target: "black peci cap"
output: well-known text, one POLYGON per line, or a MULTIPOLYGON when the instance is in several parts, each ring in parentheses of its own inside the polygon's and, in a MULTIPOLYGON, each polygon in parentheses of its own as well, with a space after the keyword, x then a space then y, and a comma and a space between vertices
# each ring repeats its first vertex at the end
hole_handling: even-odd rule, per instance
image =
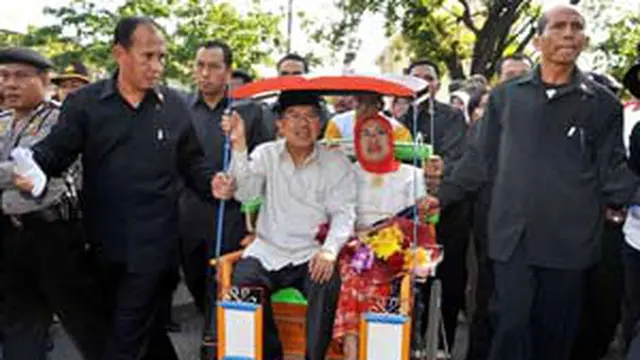
POLYGON ((311 105, 320 108, 321 104, 321 100, 319 96, 314 92, 308 91, 283 91, 279 96, 277 102, 276 110, 280 115, 288 108, 292 106, 311 105))
POLYGON ((53 67, 53 64, 50 60, 39 53, 29 48, 17 47, 12 47, 10 48, 0 49, 0 64, 18 63, 30 65, 41 70, 47 70, 53 67))

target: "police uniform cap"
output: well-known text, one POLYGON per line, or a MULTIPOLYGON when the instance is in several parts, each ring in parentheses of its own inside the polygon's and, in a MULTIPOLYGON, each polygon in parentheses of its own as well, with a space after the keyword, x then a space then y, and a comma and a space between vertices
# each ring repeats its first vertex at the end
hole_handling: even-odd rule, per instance
POLYGON ((62 72, 53 77, 51 81, 58 86, 62 81, 70 79, 76 79, 89 83, 91 82, 88 70, 84 64, 78 61, 74 61, 64 68, 62 72))
POLYGON ((47 70, 53 67, 53 63, 48 59, 39 53, 29 48, 17 47, 0 49, 0 64, 5 64, 16 63, 30 65, 41 70, 47 70))

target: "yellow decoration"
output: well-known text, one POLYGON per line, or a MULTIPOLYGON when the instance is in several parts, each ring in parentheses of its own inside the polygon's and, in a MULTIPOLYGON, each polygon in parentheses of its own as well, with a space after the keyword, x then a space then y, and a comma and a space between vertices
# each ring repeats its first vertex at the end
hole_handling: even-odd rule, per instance
POLYGON ((422 248, 418 248, 416 251, 415 259, 416 263, 416 266, 423 266, 427 265, 430 261, 431 254, 431 250, 429 250, 422 248))
POLYGON ((397 252, 402 250, 402 244, 404 235, 398 226, 394 224, 394 226, 383 229, 376 233, 365 238, 364 242, 369 245, 372 250, 377 257, 383 260, 386 260, 397 252))
POLYGON ((410 250, 406 250, 404 259, 405 265, 405 270, 409 270, 415 267, 423 267, 428 266, 431 261, 432 250, 427 249, 423 248, 418 248, 414 251, 410 250))

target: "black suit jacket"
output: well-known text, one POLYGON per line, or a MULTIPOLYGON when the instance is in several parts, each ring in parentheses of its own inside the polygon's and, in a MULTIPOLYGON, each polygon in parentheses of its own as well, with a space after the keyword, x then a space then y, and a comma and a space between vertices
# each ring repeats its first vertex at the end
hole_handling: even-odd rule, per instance
MULTIPOLYGON (((182 243, 182 251, 189 253, 205 243, 212 252, 215 248, 219 201, 205 201, 192 188, 182 187, 180 195, 180 223, 182 243)), ((224 110, 228 107, 230 99, 226 98, 221 101, 215 109, 210 109, 197 92, 187 97, 187 103, 189 107, 196 134, 205 153, 206 161, 215 172, 223 172, 223 161, 224 135, 220 127, 220 123, 224 110)), ((261 105, 250 101, 238 101, 233 104, 234 108, 244 120, 249 152, 258 144, 272 139, 272 135, 265 125, 264 113, 261 105)), ((236 250, 240 248, 239 242, 246 234, 244 216, 241 212, 241 204, 232 199, 226 202, 223 223, 223 237, 221 247, 222 254, 236 250)))
POLYGON ((603 226, 605 206, 619 207, 626 204, 635 188, 635 180, 626 166, 622 135, 622 106, 614 95, 576 70, 570 84, 556 90, 552 96, 548 95, 537 68, 528 74, 499 86, 492 91, 485 117, 479 122, 475 140, 469 142, 463 157, 451 176, 443 181, 439 191, 440 203, 445 206, 463 198, 466 192, 475 191, 487 180, 492 184, 492 189, 488 228, 489 242, 489 256, 498 261, 507 261, 520 241, 524 241, 530 263, 537 266, 561 269, 584 269, 598 260, 601 231, 603 226))
MULTIPOLYGON (((434 112, 433 126, 432 127, 430 110, 431 102, 428 100, 420 105, 418 113, 417 132, 421 133, 425 142, 433 144, 435 153, 443 158, 445 169, 444 173, 445 177, 450 175, 456 163, 461 157, 463 152, 467 127, 463 113, 449 105, 438 101, 433 100, 434 112)), ((414 128, 414 116, 413 108, 410 108, 400 121, 410 130, 414 139, 416 138, 416 132, 414 128)))
POLYGON ((58 175, 70 165, 78 156, 82 154, 85 227, 88 237, 99 257, 105 261, 124 264, 130 272, 157 272, 176 263, 177 257, 178 224, 177 207, 179 179, 195 190, 204 198, 209 197, 210 187, 209 182, 213 171, 207 165, 192 125, 186 104, 180 95, 172 89, 162 87, 149 91, 143 101, 135 108, 126 103, 117 91, 114 78, 91 84, 70 95, 63 104, 59 123, 43 141, 34 147, 34 158, 49 176, 58 175))

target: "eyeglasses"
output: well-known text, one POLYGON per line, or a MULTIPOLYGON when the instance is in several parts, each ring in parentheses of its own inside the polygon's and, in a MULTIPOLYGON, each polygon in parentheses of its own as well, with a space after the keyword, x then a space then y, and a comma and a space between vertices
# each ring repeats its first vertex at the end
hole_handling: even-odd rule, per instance
POLYGON ((289 113, 288 113, 289 114, 285 113, 283 117, 286 119, 296 123, 300 123, 304 122, 308 123, 316 121, 319 119, 319 115, 314 113, 312 114, 289 113))

